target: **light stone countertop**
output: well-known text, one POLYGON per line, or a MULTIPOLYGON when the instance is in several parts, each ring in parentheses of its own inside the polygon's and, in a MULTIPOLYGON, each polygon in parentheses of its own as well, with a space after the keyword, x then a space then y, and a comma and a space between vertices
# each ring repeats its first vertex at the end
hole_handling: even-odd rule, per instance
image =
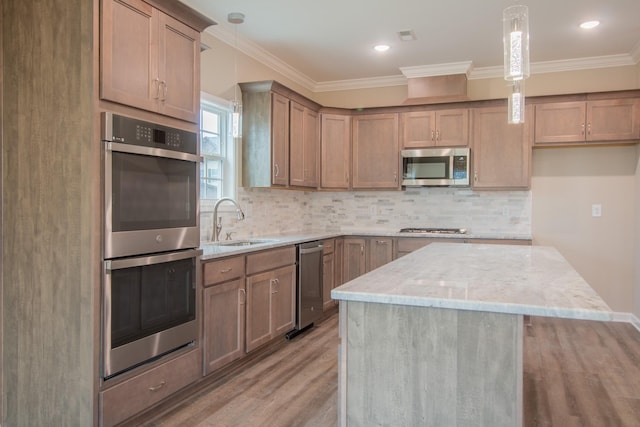
POLYGON ((406 233, 383 231, 370 231, 372 230, 361 231, 338 232, 312 232, 292 234, 255 236, 248 239, 239 238, 238 241, 247 240, 264 240, 264 243, 248 246, 226 246, 227 241, 222 241, 220 245, 209 242, 203 242, 200 247, 203 251, 202 260, 205 261, 213 259, 253 252, 257 251, 302 243, 310 241, 328 239, 343 236, 354 236, 371 237, 375 236, 388 237, 427 238, 457 239, 477 239, 530 240, 533 238, 529 235, 519 235, 491 234, 487 233, 477 234, 472 233, 460 234, 422 233, 406 233))
POLYGON ((444 308, 504 313, 607 321, 612 319, 612 311, 601 298, 562 256, 556 249, 551 247, 508 245, 433 243, 353 280, 333 290, 331 297, 340 300, 444 308))

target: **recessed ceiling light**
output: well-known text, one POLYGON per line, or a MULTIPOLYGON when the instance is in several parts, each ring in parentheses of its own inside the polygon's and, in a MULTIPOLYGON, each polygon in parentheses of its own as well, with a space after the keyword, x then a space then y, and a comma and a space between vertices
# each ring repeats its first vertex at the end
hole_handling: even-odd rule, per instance
POLYGON ((584 29, 591 29, 597 27, 600 23, 600 22, 596 20, 591 20, 593 21, 586 21, 580 24, 580 27, 584 29))
POLYGON ((381 44, 379 45, 374 46, 374 50, 375 50, 378 52, 384 52, 390 49, 390 47, 389 45, 381 44))

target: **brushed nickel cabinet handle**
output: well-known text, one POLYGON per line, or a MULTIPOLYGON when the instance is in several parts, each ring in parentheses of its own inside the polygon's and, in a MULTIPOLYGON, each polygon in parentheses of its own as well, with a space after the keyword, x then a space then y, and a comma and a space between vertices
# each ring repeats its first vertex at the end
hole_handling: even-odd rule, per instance
POLYGON ((228 268, 226 269, 220 270, 220 273, 224 274, 232 271, 234 269, 230 268, 228 268))
POLYGON ((431 140, 434 141, 435 141, 435 130, 431 130, 431 140))
POLYGON ((378 240, 376 240, 376 243, 379 244, 384 245, 388 244, 388 241, 378 240))
POLYGON ((585 133, 585 123, 582 123, 581 126, 581 134, 584 135, 585 133))
POLYGON ((240 305, 244 305, 246 302, 246 290, 244 289, 239 289, 239 303, 240 305))
POLYGON ((159 390, 165 386, 166 384, 166 383, 163 379, 158 385, 149 387, 149 391, 154 392, 159 390))
POLYGON ((167 86, 166 81, 161 81, 160 83, 162 87, 162 101, 165 101, 167 96, 167 86))
POLYGON ((153 89, 151 90, 155 92, 155 95, 152 97, 155 99, 159 99, 160 95, 160 81, 158 78, 154 78, 152 81, 153 89))
POLYGON ((591 123, 588 123, 587 128, 587 134, 590 135, 591 135, 591 123))
POLYGON ((436 140, 439 141, 441 140, 440 130, 436 130, 436 140))
POLYGON ((278 177, 279 175, 279 167, 277 163, 275 164, 274 165, 275 176, 278 177))

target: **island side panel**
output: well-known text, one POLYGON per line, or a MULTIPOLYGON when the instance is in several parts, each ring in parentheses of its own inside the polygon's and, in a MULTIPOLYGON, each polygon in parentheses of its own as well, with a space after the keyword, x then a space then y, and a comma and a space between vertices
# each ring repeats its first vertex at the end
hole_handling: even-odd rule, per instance
POLYGON ((522 391, 521 353, 522 323, 518 316, 446 309, 356 302, 350 300, 340 321, 346 321, 346 334, 342 335, 342 357, 346 356, 346 368, 342 367, 340 381, 344 381, 341 414, 346 426, 391 425, 442 425, 473 426, 478 425, 511 426, 521 425, 522 391))

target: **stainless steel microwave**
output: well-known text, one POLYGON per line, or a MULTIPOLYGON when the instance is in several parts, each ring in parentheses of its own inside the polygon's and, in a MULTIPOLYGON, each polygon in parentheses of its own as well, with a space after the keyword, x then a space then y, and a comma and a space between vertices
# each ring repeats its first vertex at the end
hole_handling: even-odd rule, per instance
POLYGON ((401 153, 403 168, 403 173, 402 186, 470 186, 470 149, 466 147, 462 148, 438 148, 410 149, 402 150, 401 153))

